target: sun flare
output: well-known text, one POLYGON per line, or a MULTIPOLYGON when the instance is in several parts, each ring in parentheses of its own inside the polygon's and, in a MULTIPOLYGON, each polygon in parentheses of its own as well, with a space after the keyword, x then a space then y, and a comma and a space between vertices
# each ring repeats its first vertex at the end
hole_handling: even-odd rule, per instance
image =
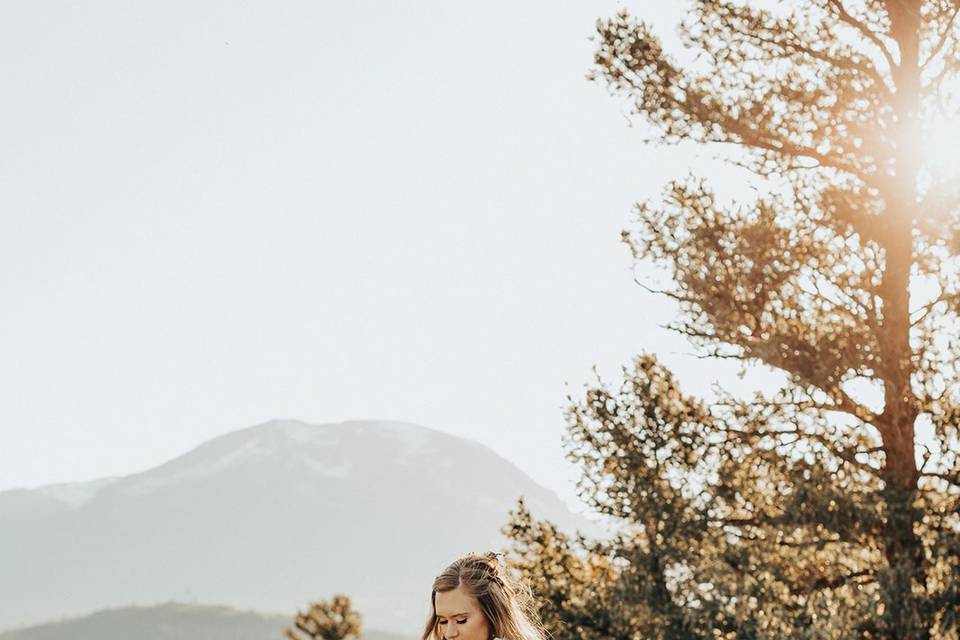
POLYGON ((942 117, 924 124, 923 128, 922 143, 920 147, 922 169, 934 179, 956 176, 960 171, 960 118, 942 117))

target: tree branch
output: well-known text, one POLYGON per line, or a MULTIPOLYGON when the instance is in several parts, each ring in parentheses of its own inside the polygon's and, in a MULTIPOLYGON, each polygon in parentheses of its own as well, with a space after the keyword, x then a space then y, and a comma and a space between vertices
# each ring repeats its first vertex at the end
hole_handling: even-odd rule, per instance
POLYGON ((960 2, 954 6, 951 14, 947 20, 947 24, 940 35, 938 41, 925 61, 919 65, 920 69, 924 69, 931 61, 937 57, 945 45, 953 28, 954 23, 960 8, 960 2))
POLYGON ((856 29, 860 34, 866 38, 876 46, 884 57, 891 71, 897 67, 897 65, 892 54, 877 34, 866 24, 854 17, 848 12, 843 4, 842 0, 827 0, 827 6, 832 8, 836 12, 835 15, 844 23, 856 29))

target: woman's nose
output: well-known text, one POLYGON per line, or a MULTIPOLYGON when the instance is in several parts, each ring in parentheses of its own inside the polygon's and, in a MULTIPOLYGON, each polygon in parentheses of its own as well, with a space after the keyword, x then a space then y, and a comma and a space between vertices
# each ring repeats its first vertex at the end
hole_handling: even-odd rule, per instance
POLYGON ((460 634, 456 624, 448 624, 445 636, 448 639, 456 638, 460 634))

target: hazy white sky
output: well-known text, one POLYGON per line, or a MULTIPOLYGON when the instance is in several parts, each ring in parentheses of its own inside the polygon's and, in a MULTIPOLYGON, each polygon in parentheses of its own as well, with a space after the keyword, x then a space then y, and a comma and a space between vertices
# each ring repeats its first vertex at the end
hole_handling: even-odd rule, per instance
MULTIPOLYGON (((276 417, 318 422, 381 417, 409 421, 480 440, 570 500, 575 470, 564 461, 560 441, 566 386, 576 394, 595 366, 609 379, 641 349, 662 353, 692 390, 703 391, 721 370, 689 357, 686 342, 656 326, 670 318, 671 306, 633 284, 630 257, 618 238, 636 200, 655 195, 668 179, 709 163, 683 150, 644 147, 640 128, 629 128, 624 103, 583 78, 591 63, 593 22, 621 6, 613 2, 323 1, 87 1, 5 3, 0 22, 0 299, 0 489, 131 473, 160 463, 212 437, 276 417)), ((639 3, 627 5, 669 34, 685 3, 639 3)))

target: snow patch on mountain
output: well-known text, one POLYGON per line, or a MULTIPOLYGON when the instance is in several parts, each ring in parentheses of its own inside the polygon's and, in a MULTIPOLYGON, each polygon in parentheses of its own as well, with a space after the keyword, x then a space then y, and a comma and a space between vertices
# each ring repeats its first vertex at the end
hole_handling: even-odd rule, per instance
POLYGON ((402 448, 398 451, 405 456, 413 456, 423 454, 429 449, 431 442, 439 436, 446 435, 415 424, 395 421, 346 421, 337 426, 342 429, 367 429, 375 431, 378 435, 386 436, 396 441, 402 448))
POLYGON ((143 496, 179 483, 216 475, 236 466, 272 457, 284 460, 299 459, 307 468, 323 477, 337 479, 348 478, 354 466, 350 461, 326 458, 321 452, 327 450, 333 453, 339 451, 340 444, 367 433, 390 441, 397 458, 412 460, 427 455, 434 449, 438 440, 451 436, 409 423, 386 421, 347 421, 337 424, 315 425, 297 420, 273 420, 262 424, 214 438, 175 460, 143 473, 127 477, 118 489, 120 493, 132 496, 143 496))
POLYGON ((227 451, 216 457, 208 457, 203 460, 203 464, 197 464, 182 468, 175 468, 165 473, 163 466, 154 471, 134 476, 133 481, 124 483, 120 489, 121 493, 132 496, 145 495, 180 482, 214 475, 236 464, 247 461, 261 454, 262 449, 257 442, 252 440, 244 443, 238 448, 227 451))
POLYGON ((291 442, 303 445, 318 446, 335 445, 337 441, 336 437, 331 437, 329 430, 319 425, 313 425, 297 420, 275 420, 256 427, 265 431, 271 431, 291 442))
POLYGON ((58 500, 69 508, 77 508, 94 498, 102 489, 121 479, 116 477, 102 478, 84 482, 56 484, 40 487, 34 490, 42 495, 58 500))
POLYGON ((343 479, 350 476, 353 466, 350 462, 345 460, 337 464, 332 465, 327 461, 305 456, 302 460, 308 469, 322 477, 337 479, 343 479))

